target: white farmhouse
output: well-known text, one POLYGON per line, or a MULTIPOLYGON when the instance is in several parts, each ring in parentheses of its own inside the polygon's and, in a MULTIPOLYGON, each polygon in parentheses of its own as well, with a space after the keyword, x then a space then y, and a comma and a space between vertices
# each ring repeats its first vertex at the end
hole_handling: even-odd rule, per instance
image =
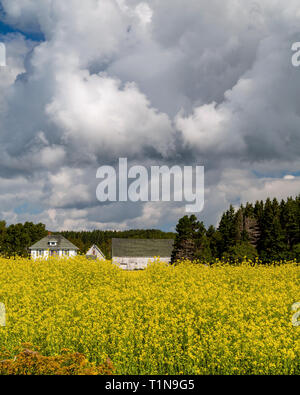
POLYGON ((174 243, 174 239, 112 239, 112 262, 125 270, 138 270, 145 269, 150 262, 152 262, 159 257, 160 261, 163 262, 170 263, 174 243))
POLYGON ((88 259, 97 260, 104 260, 106 259, 104 255, 100 249, 95 243, 88 251, 86 254, 86 256, 88 259))
POLYGON ((29 248, 31 253, 31 257, 34 259, 42 258, 46 259, 50 256, 51 257, 73 257, 77 255, 79 248, 77 247, 61 235, 53 235, 49 234, 48 236, 39 241, 29 248))

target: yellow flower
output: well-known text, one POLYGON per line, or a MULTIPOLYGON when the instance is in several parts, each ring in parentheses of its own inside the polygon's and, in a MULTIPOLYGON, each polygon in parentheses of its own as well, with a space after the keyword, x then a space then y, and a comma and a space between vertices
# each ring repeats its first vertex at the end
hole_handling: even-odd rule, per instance
POLYGON ((110 262, 93 262, 81 256, 68 261, 64 261, 54 258, 49 261, 40 260, 35 262, 21 258, 14 260, 0 259, 0 303, 5 304, 6 326, 0 328, 0 361, 17 355, 25 342, 42 355, 54 357, 63 353, 83 353, 89 362, 99 366, 109 359, 119 374, 299 374, 300 346, 299 342, 300 328, 291 326, 292 313, 291 307, 295 301, 300 301, 299 288, 296 280, 300 273, 300 266, 294 262, 283 265, 264 266, 246 261, 241 265, 233 267, 221 261, 210 267, 193 264, 185 260, 174 267, 159 262, 159 258, 144 271, 134 272, 123 271, 110 262))

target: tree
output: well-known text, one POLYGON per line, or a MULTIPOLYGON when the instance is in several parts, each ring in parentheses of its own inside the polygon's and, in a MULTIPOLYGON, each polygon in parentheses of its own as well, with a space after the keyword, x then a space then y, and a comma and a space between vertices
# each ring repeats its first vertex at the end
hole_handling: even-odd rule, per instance
POLYGON ((300 263, 300 243, 299 243, 295 245, 293 249, 294 260, 295 259, 296 259, 298 263, 299 261, 300 263))
POLYGON ((4 243, 6 232, 6 222, 4 221, 0 221, 0 254, 3 255, 5 251, 5 247, 4 243))
POLYGON ((203 223, 198 221, 196 215, 191 215, 190 217, 186 216, 180 219, 176 228, 177 233, 174 244, 174 248, 172 253, 171 262, 173 264, 182 259, 188 259, 192 261, 196 259, 202 259, 206 256, 211 256, 209 245, 209 243, 206 237, 206 231, 205 227, 203 223))
POLYGON ((237 237, 237 233, 236 220, 235 211, 232 205, 230 205, 230 209, 224 213, 221 219, 218 230, 220 232, 222 239, 220 249, 222 253, 226 252, 235 244, 237 237))
POLYGON ((259 248, 259 253, 261 257, 264 262, 268 262, 268 261, 284 259, 284 253, 286 249, 286 246, 284 242, 284 233, 280 221, 280 213, 279 204, 275 198, 272 203, 270 199, 267 199, 265 204, 263 213, 261 226, 262 232, 261 238, 258 246, 259 248))
POLYGON ((249 242, 245 241, 240 241, 237 243, 229 249, 228 253, 226 253, 224 257, 230 260, 242 262, 243 259, 246 258, 255 261, 255 260, 258 256, 257 250, 249 242))
POLYGON ((0 221, 1 255, 8 257, 24 256, 28 256, 28 247, 33 244, 47 235, 47 232, 44 224, 34 224, 31 222, 27 222, 23 225, 24 224, 13 224, 7 227, 4 221, 0 221))
POLYGON ((214 257, 213 256, 211 249, 211 245, 210 240, 206 235, 203 235, 201 239, 201 242, 198 247, 195 251, 194 258, 195 259, 201 262, 207 262, 211 263, 212 262, 214 257))
POLYGON ((179 220, 178 225, 177 223, 176 230, 177 234, 175 239, 173 253, 172 251, 171 262, 173 264, 179 260, 185 258, 193 260, 194 256, 195 248, 194 234, 194 230, 196 226, 196 218, 194 215, 190 217, 185 216, 179 220))
POLYGON ((285 241, 287 246, 289 250, 292 250, 294 245, 300 240, 300 223, 299 214, 297 208, 297 201, 292 199, 293 198, 288 198, 287 202, 281 201, 281 225, 285 230, 285 241))
POLYGON ((7 229, 5 235, 4 242, 5 250, 4 252, 6 256, 16 258, 16 256, 26 256, 28 253, 27 247, 28 249, 30 242, 30 237, 28 233, 24 231, 22 224, 17 224, 15 225, 10 225, 7 229))
POLYGON ((241 208, 237 211, 235 220, 235 224, 237 229, 237 233, 236 242, 243 241, 248 242, 256 249, 260 235, 260 228, 257 220, 254 215, 254 211, 253 206, 247 203, 246 207, 241 206, 241 208))
POLYGON ((213 258, 221 258, 223 252, 222 247, 223 249, 223 241, 221 233, 212 226, 210 226, 207 232, 207 237, 209 241, 210 249, 211 254, 213 258))

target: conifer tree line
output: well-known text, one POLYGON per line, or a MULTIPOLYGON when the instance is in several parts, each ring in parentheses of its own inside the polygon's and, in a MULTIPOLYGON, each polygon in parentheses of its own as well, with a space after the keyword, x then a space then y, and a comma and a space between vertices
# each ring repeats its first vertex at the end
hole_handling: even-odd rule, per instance
POLYGON ((218 228, 211 226, 206 230, 203 222, 198 221, 195 215, 181 218, 176 228, 177 233, 172 256, 172 264, 183 258, 208 262, 212 262, 216 259, 226 259, 230 261, 241 260, 245 257, 254 260, 258 257, 264 263, 275 261, 296 259, 300 262, 300 195, 294 199, 290 198, 279 203, 277 199, 262 201, 257 201, 254 205, 249 203, 242 205, 236 211, 232 205, 222 216, 218 228))
MULTIPOLYGON (((152 229, 148 230, 108 231, 97 230, 89 231, 66 231, 60 233, 78 247, 83 255, 93 244, 97 244, 107 258, 111 259, 111 238, 174 239, 174 249, 172 255, 172 263, 176 263, 179 259, 185 258, 202 262, 212 262, 216 259, 224 258, 231 261, 240 260, 246 257, 252 259, 258 258, 265 263, 275 261, 297 259, 300 263, 300 195, 295 198, 289 198, 279 203, 276 199, 263 201, 257 201, 254 205, 249 203, 236 209, 231 206, 222 216, 218 227, 211 226, 206 229, 203 222, 199 221, 196 216, 185 216, 178 221, 175 233, 152 229)), ((47 235, 48 231, 43 223, 35 224, 29 222, 7 226, 6 221, 0 221, 0 255, 5 257, 28 256, 28 247, 47 235)))

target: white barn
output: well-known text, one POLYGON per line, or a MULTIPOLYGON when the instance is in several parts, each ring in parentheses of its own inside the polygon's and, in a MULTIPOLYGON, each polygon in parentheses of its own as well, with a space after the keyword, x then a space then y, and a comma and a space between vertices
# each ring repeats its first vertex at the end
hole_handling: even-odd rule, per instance
POLYGON ((104 255, 100 249, 95 243, 88 251, 86 254, 86 256, 88 259, 99 260, 106 260, 106 259, 104 255))
POLYGON ((55 235, 49 234, 48 236, 39 241, 29 248, 31 253, 31 257, 34 259, 42 258, 46 259, 49 257, 73 257, 77 255, 79 248, 77 247, 61 235, 55 235))
POLYGON ((141 270, 146 268, 149 262, 153 262, 155 258, 159 258, 161 262, 170 263, 174 243, 174 239, 112 239, 112 262, 125 270, 141 270))

